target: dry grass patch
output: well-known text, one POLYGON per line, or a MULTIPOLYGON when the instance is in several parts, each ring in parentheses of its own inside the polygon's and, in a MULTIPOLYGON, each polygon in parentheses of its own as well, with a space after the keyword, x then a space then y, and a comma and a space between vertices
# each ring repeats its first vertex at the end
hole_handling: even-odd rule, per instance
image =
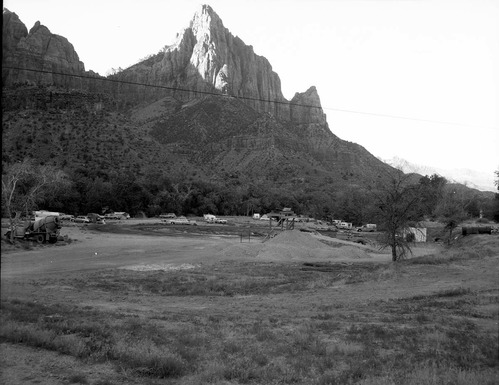
MULTIPOLYGON (((57 279, 57 283, 75 287, 80 291, 112 298, 117 294, 140 302, 140 310, 124 312, 61 302, 46 304, 14 298, 2 298, 0 339, 56 351, 92 362, 113 362, 118 371, 132 383, 160 384, 166 378, 169 384, 275 384, 290 383, 319 385, 334 384, 409 384, 488 383, 499 374, 498 339, 481 322, 493 323, 492 313, 483 311, 498 303, 499 289, 473 290, 457 278, 456 287, 424 295, 416 293, 410 298, 382 300, 360 299, 340 302, 326 301, 338 282, 348 282, 343 293, 369 285, 384 284, 380 277, 391 277, 390 266, 366 264, 237 263, 231 262, 185 270, 138 272, 119 270, 110 270, 86 274, 79 280, 57 279), (155 311, 154 306, 161 302, 187 306, 174 306, 155 311), (215 301, 215 306, 189 307, 188 303, 203 304, 215 301), (149 305, 151 312, 143 311, 149 305)), ((400 264, 401 278, 416 267, 400 264)), ((36 283, 41 286, 55 283, 49 279, 36 283)))

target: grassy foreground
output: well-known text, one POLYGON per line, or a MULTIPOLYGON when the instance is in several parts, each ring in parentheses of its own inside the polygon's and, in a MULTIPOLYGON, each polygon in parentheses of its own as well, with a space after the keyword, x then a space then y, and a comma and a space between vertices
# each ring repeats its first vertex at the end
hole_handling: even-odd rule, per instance
MULTIPOLYGON (((112 362, 121 379, 106 378, 96 384, 140 383, 157 384, 365 384, 496 384, 499 373, 497 310, 499 291, 495 288, 474 290, 462 285, 435 292, 389 299, 370 299, 369 291, 361 298, 339 301, 327 301, 328 290, 336 285, 368 287, 392 276, 393 265, 353 264, 308 264, 240 263, 224 262, 213 266, 166 272, 139 272, 112 270, 88 274, 80 279, 57 279, 58 285, 71 285, 76 291, 97 293, 149 307, 151 311, 119 310, 69 303, 63 299, 40 302, 23 298, 2 298, 0 338, 2 342, 20 343, 73 356, 90 363, 112 362), (192 302, 194 306, 170 306, 170 300, 180 303, 192 302), (308 303, 302 309, 294 303, 295 299, 308 303), (199 306, 216 300, 216 306, 199 306)), ((412 273, 426 262, 422 260, 417 263, 401 263, 397 269, 398 277, 412 273)), ((74 376, 72 383, 89 383, 84 376, 74 376)), ((37 281, 35 286, 53 285, 55 281, 37 281)))

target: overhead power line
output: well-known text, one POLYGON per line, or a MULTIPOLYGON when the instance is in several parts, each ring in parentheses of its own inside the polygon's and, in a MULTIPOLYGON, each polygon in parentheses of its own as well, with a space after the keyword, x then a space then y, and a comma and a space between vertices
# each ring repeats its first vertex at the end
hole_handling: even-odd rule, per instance
POLYGON ((468 127, 480 127, 488 129, 495 129, 495 128, 452 122, 419 118, 409 117, 398 115, 386 114, 338 108, 296 103, 289 101, 274 100, 241 96, 227 95, 209 91, 194 90, 168 86, 144 83, 101 77, 95 77, 87 75, 70 74, 44 70, 7 66, 3 66, 2 69, 7 69, 27 71, 41 73, 56 75, 67 76, 84 79, 95 80, 106 82, 163 89, 172 91, 187 92, 197 94, 218 96, 219 97, 229 97, 244 100, 296 106, 310 108, 316 108, 326 110, 355 114, 372 116, 406 120, 440 124, 468 127))

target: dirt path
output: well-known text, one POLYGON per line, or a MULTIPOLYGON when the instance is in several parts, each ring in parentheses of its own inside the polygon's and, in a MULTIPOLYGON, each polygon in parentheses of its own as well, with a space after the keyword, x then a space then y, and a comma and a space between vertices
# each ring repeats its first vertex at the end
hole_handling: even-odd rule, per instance
POLYGON ((35 278, 49 274, 59 274, 78 271, 85 271, 97 269, 112 268, 141 264, 190 263, 218 259, 222 250, 229 245, 239 242, 237 237, 206 236, 197 238, 189 237, 182 237, 112 234, 93 232, 76 227, 63 229, 62 235, 67 235, 74 240, 71 244, 62 246, 46 246, 34 249, 3 254, 1 262, 1 275, 2 281, 12 278, 35 278))

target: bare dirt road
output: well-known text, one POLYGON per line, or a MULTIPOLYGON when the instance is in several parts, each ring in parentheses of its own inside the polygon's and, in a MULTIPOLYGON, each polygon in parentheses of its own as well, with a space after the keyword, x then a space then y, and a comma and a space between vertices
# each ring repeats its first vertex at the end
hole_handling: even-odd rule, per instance
POLYGON ((80 227, 63 229, 62 234, 67 235, 74 241, 69 245, 40 247, 30 250, 7 253, 2 256, 1 281, 11 278, 37 277, 49 274, 61 274, 69 272, 121 267, 140 264, 191 263, 205 261, 217 256, 223 248, 239 240, 235 237, 228 238, 218 237, 205 237, 201 238, 187 237, 154 236, 125 234, 109 234, 84 230, 80 227))

